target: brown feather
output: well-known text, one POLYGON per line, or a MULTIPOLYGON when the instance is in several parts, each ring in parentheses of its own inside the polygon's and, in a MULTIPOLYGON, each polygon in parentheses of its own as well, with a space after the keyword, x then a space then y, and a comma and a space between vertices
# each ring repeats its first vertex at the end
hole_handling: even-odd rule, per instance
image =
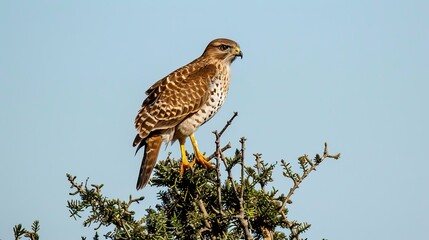
POLYGON ((137 190, 144 188, 148 182, 150 178, 153 169, 156 163, 159 151, 162 144, 162 137, 159 135, 148 136, 144 141, 145 141, 145 146, 144 153, 141 165, 138 179, 136 187, 137 190))
MULTIPOLYGON (((141 138, 139 134, 137 134, 133 142, 133 146, 132 144, 133 147, 137 146, 137 144, 141 143, 142 138, 141 138)), ((138 149, 136 152, 137 154, 138 149)))
MULTIPOLYGON (((215 75, 217 69, 215 65, 205 63, 203 64, 198 61, 194 62, 174 72, 157 82, 147 91, 148 96, 143 103, 141 108, 135 119, 135 126, 140 134, 140 139, 144 139, 153 131, 176 127, 187 115, 197 112, 210 96, 209 87, 211 76, 215 75), (194 93, 194 96, 189 96, 190 91, 194 93), (190 67, 193 71, 188 74, 190 67), (194 64, 198 66, 191 66, 194 64)), ((136 146, 139 142, 134 141, 133 146, 136 146)))

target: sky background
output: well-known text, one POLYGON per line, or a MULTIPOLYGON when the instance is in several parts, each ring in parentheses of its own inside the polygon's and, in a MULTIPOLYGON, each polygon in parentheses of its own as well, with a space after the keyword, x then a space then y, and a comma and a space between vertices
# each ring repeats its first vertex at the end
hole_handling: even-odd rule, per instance
MULTIPOLYGON (((273 163, 282 159, 295 163, 298 155, 323 153, 323 143, 328 142, 331 154, 341 152, 341 160, 326 160, 315 173, 309 176, 293 196, 289 218, 309 222, 313 227, 303 236, 312 239, 426 239, 429 225, 429 161, 428 157, 429 113, 429 2, 416 0, 304 1, 251 2, 247 1, 172 1, 163 3, 136 1, 6 1, 0 2, 0 239, 13 239, 13 226, 20 223, 29 228, 34 219, 41 220, 41 239, 78 239, 82 236, 92 237, 93 230, 84 228, 81 221, 70 219, 65 202, 70 199, 66 173, 77 175, 80 182, 89 177, 91 183, 105 183, 104 192, 107 197, 127 199, 129 195, 147 197, 135 209, 141 217, 147 207, 157 204, 155 186, 136 192, 135 185, 142 155, 135 156, 131 144, 135 135, 134 118, 145 96, 144 91, 155 82, 174 70, 201 55, 208 42, 219 37, 231 38, 241 45, 245 58, 233 62, 231 85, 227 101, 219 113, 196 133, 200 148, 209 153, 215 151, 213 130, 222 128, 235 110, 239 115, 223 137, 223 143, 231 142, 238 149, 241 135, 247 138, 247 163, 252 164, 252 153, 262 153, 265 161, 273 163)), ((286 193, 291 185, 282 175, 279 167, 275 170, 273 186, 286 193)), ((170 151, 175 158, 180 156, 178 143, 160 152, 160 159, 165 158, 170 151)))

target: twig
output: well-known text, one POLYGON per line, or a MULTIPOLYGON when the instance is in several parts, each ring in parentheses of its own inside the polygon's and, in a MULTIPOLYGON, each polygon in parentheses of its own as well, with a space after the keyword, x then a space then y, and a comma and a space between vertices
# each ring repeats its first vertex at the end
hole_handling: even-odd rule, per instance
POLYGON ((216 145, 215 157, 216 159, 216 166, 217 184, 217 193, 218 199, 219 213, 222 217, 224 214, 223 215, 222 205, 222 196, 221 187, 222 185, 220 175, 220 160, 222 152, 221 148, 220 147, 220 135, 216 130, 214 133, 216 137, 215 143, 216 145))
POLYGON ((138 203, 140 203, 138 202, 144 200, 144 198, 146 197, 142 196, 138 198, 133 199, 131 194, 129 197, 129 200, 125 207, 125 209, 128 209, 131 205, 131 204, 135 202, 138 203))
MULTIPOLYGON (((229 142, 228 144, 221 148, 220 151, 223 152, 228 149, 231 148, 231 144, 229 142)), ((215 151, 215 152, 208 157, 207 156, 207 161, 209 161, 214 158, 216 157, 217 153, 217 151, 215 151)), ((216 134, 217 131, 212 132, 215 134, 216 134)))
MULTIPOLYGON (((245 219, 244 204, 244 171, 245 167, 244 164, 244 160, 245 142, 246 140, 243 136, 240 140, 241 145, 242 145, 240 158, 241 162, 241 188, 239 191, 232 176, 231 169, 222 153, 226 149, 231 147, 229 143, 222 149, 220 147, 220 138, 225 131, 231 124, 234 119, 238 114, 238 112, 234 112, 234 114, 231 118, 220 132, 214 131, 216 138, 216 150, 214 156, 216 159, 217 179, 218 187, 218 197, 219 211, 222 216, 223 214, 222 210, 221 193, 220 166, 220 160, 223 162, 228 174, 227 178, 231 181, 231 184, 234 192, 239 204, 239 212, 236 216, 240 223, 243 229, 245 235, 245 239, 250 240, 254 239, 249 230, 247 219, 245 219)), ((208 157, 211 158, 212 156, 208 157)))
MULTIPOLYGON (((256 166, 258 175, 262 174, 261 173, 261 166, 262 168, 261 159, 261 154, 259 153, 255 153, 257 154, 254 154, 256 162, 256 166)), ((260 183, 261 189, 264 193, 265 192, 265 188, 263 183, 262 180, 260 183)))
POLYGON ((234 119, 234 118, 238 116, 238 112, 234 112, 233 115, 229 121, 228 120, 226 124, 221 131, 219 133, 219 137, 222 136, 222 135, 225 131, 231 124, 234 119))
POLYGON ((245 219, 244 204, 244 167, 245 169, 244 163, 244 159, 245 143, 246 139, 247 138, 243 137, 240 139, 241 147, 241 154, 240 158, 241 162, 241 185, 240 194, 238 198, 239 204, 239 213, 237 216, 242 227, 245 235, 245 239, 251 240, 254 237, 251 234, 249 229, 247 220, 245 219))
POLYGON ((227 177, 229 180, 232 186, 233 190, 234 193, 236 198, 239 199, 238 190, 234 180, 232 176, 232 171, 231 173, 232 168, 230 168, 228 164, 226 159, 222 156, 221 155, 221 159, 226 169, 228 175, 227 177))
POLYGON ((66 175, 68 180, 69 181, 71 185, 70 188, 76 188, 76 192, 70 193, 68 194, 71 195, 75 195, 80 192, 84 192, 83 185, 83 183, 82 183, 79 185, 75 183, 76 176, 72 176, 72 175, 67 173, 66 175))
POLYGON ((230 120, 228 120, 226 124, 222 129, 220 132, 214 131, 213 133, 215 134, 216 138, 215 142, 216 146, 216 151, 206 159, 209 160, 215 157, 216 161, 216 165, 217 185, 217 192, 218 198, 219 214, 224 217, 224 214, 222 208, 222 202, 221 187, 222 185, 220 175, 220 160, 224 161, 225 164, 224 158, 222 152, 231 147, 231 144, 229 143, 221 149, 220 144, 220 137, 231 124, 234 119, 234 118, 238 116, 238 112, 234 112, 234 113, 230 120))
MULTIPOLYGON (((246 139, 247 138, 243 137, 240 139, 241 147, 241 186, 240 199, 241 203, 243 203, 244 187, 244 159, 245 143, 246 139)), ((244 208, 243 209, 244 211, 244 208)))
MULTIPOLYGON (((294 191, 298 188, 299 188, 300 183, 313 171, 315 171, 317 166, 321 163, 327 158, 339 159, 340 155, 340 154, 333 155, 329 155, 326 141, 325 143, 324 152, 322 158, 318 155, 316 155, 315 163, 314 164, 310 164, 311 168, 307 169, 300 178, 298 175, 298 179, 295 179, 295 178, 291 176, 292 181, 293 180, 294 184, 292 188, 289 191, 288 195, 285 197, 279 210, 279 212, 283 212, 284 209, 287 203, 290 203, 290 198, 294 193, 294 191)), ((282 162, 284 165, 286 164, 283 159, 282 162)))
POLYGON ((211 224, 209 220, 209 216, 204 205, 204 204, 201 199, 197 199, 196 202, 197 205, 200 209, 202 213, 205 218, 204 223, 206 228, 208 228, 208 230, 211 230, 212 228, 211 224))

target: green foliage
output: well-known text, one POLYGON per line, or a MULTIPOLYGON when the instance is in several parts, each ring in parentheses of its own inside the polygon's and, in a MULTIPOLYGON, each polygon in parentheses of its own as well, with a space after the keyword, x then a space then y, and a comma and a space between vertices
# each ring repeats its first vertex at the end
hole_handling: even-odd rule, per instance
MULTIPOLYGON (((129 208, 132 204, 141 201, 143 197, 134 199, 130 196, 128 201, 113 200, 105 198, 101 193, 102 185, 92 185, 88 187, 88 182, 77 184, 74 177, 67 175, 73 189, 72 195, 81 198, 68 201, 68 207, 72 217, 81 217, 80 213, 89 210, 90 214, 83 222, 84 226, 90 226, 97 223, 96 231, 102 226, 113 226, 114 230, 109 232, 103 236, 112 239, 291 239, 303 239, 299 237, 310 228, 310 224, 289 219, 287 205, 293 203, 290 199, 294 192, 302 181, 326 158, 338 159, 339 155, 332 156, 328 154, 326 144, 323 156, 318 155, 311 161, 306 154, 298 158, 301 169, 300 173, 294 172, 289 164, 282 160, 283 175, 294 183, 287 194, 279 194, 279 190, 274 188, 266 189, 273 180, 272 175, 277 163, 271 164, 265 162, 260 154, 255 154, 255 163, 251 166, 244 165, 245 138, 240 139, 241 149, 237 149, 233 157, 224 157, 222 152, 229 147, 220 148, 217 140, 217 152, 209 158, 216 158, 216 169, 205 169, 198 164, 180 176, 180 162, 168 157, 165 161, 158 162, 151 181, 151 186, 163 189, 158 192, 159 203, 154 207, 146 210, 147 214, 141 219, 135 220, 134 213, 129 208), (234 176, 238 169, 239 177, 234 176)), ((189 159, 194 158, 190 154, 189 159)))
MULTIPOLYGON (((299 156, 298 161, 301 169, 299 173, 294 171, 289 163, 283 160, 280 165, 283 169, 283 176, 291 180, 292 184, 287 193, 279 193, 281 190, 269 186, 274 180, 272 176, 277 163, 271 164, 265 162, 260 154, 254 154, 254 163, 245 165, 245 137, 240 139, 241 148, 236 150, 234 155, 230 157, 224 157, 223 152, 230 147, 230 143, 220 148, 220 140, 223 133, 237 115, 236 112, 220 132, 214 132, 216 139, 216 152, 207 158, 215 160, 215 167, 211 169, 205 169, 197 164, 182 175, 180 173, 180 162, 169 157, 165 161, 161 161, 156 165, 150 185, 160 189, 157 195, 159 202, 154 208, 147 209, 144 217, 140 219, 135 219, 135 212, 129 209, 132 205, 145 199, 144 197, 134 198, 130 195, 127 201, 106 198, 101 192, 103 185, 88 184, 88 179, 83 183, 76 183, 76 177, 66 174, 73 191, 69 194, 75 198, 70 200, 67 206, 70 212, 70 216, 76 219, 81 218, 85 214, 83 225, 87 227, 94 225, 95 234, 92 239, 99 240, 98 230, 102 230, 106 232, 103 236, 107 239, 131 239, 135 240, 156 239, 274 239, 300 240, 302 234, 310 228, 310 224, 289 219, 287 205, 292 203, 291 198, 295 191, 306 177, 313 171, 327 158, 339 159, 340 155, 329 155, 326 143, 322 156, 317 154, 312 161, 307 155, 299 156)), ((38 240, 39 222, 35 220, 29 232, 20 224, 14 227, 15 240, 25 237, 34 240, 38 240)), ((189 155, 188 159, 193 159, 193 155, 189 155)))
POLYGON ((31 227, 31 231, 27 230, 20 224, 17 225, 13 228, 15 240, 21 239, 23 237, 27 238, 31 240, 38 240, 39 238, 38 232, 40 229, 39 221, 37 220, 35 221, 34 221, 31 227))
MULTIPOLYGON (((142 220, 138 220, 134 219, 134 212, 128 209, 132 203, 137 203, 145 198, 143 197, 133 199, 131 194, 128 201, 122 201, 118 199, 109 199, 102 195, 101 192, 103 185, 97 185, 93 184, 89 188, 87 182, 78 184, 75 181, 76 178, 67 173, 67 177, 73 189, 76 190, 69 195, 79 195, 80 200, 69 200, 67 206, 71 215, 70 216, 76 218, 81 217, 80 213, 90 209, 90 214, 83 223, 84 226, 88 227, 92 224, 99 224, 94 230, 98 230, 101 226, 115 226, 114 230, 105 234, 105 238, 118 239, 142 239, 143 233, 142 220)), ((94 239, 99 238, 96 235, 94 239)))

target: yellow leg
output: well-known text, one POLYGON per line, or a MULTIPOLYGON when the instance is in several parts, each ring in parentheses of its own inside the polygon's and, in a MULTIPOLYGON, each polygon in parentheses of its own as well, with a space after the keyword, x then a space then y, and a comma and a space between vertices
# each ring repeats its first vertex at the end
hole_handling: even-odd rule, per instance
POLYGON ((188 168, 192 167, 195 162, 196 161, 189 163, 187 159, 185 147, 185 141, 180 141, 180 145, 182 161, 181 160, 180 170, 180 174, 183 175, 184 171, 188 168))
POLYGON ((195 158, 193 162, 193 163, 196 161, 203 165, 204 168, 214 168, 211 163, 207 161, 206 157, 199 151, 196 139, 195 140, 194 134, 192 134, 188 137, 190 137, 192 145, 194 149, 194 152, 195 158))

